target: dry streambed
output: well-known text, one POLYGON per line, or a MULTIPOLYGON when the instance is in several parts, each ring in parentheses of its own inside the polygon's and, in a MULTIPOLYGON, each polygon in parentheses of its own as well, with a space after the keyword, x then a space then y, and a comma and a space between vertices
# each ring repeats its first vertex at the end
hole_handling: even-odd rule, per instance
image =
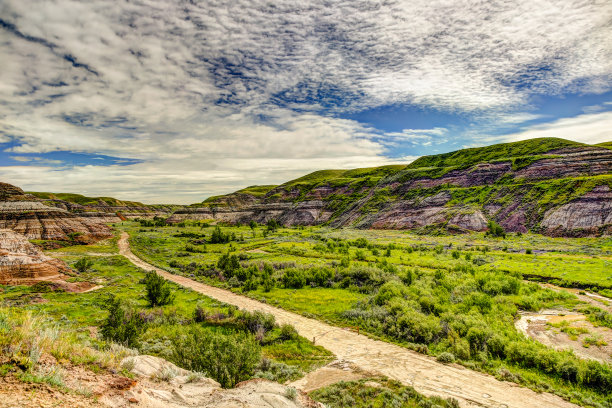
POLYGON ((527 408, 558 407, 575 407, 577 406, 549 393, 538 393, 512 383, 500 381, 489 375, 473 371, 457 365, 444 365, 431 358, 396 345, 371 339, 362 335, 268 305, 232 292, 197 282, 190 279, 167 272, 143 261, 131 252, 128 241, 129 235, 123 232, 119 244, 120 253, 136 265, 146 270, 154 270, 167 279, 218 300, 248 310, 258 310, 273 314, 278 322, 292 324, 302 336, 311 339, 316 339, 316 343, 330 350, 338 359, 354 366, 363 371, 381 374, 411 386, 426 396, 437 395, 456 398, 463 407, 527 408))
POLYGON ((539 312, 523 312, 515 324, 517 330, 547 346, 560 350, 567 349, 572 350, 578 357, 605 362, 612 363, 612 330, 605 327, 596 327, 587 320, 585 315, 577 313, 558 310, 543 310, 539 312))

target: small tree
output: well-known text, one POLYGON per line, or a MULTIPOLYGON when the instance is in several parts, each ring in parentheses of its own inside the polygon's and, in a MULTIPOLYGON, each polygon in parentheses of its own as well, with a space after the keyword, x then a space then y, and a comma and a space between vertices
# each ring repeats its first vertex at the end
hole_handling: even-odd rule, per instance
POLYGON ((137 345, 139 336, 144 329, 145 322, 140 315, 132 308, 126 305, 118 298, 114 296, 109 296, 104 307, 109 312, 101 327, 100 332, 104 338, 124 345, 129 347, 133 347, 137 345))
MULTIPOLYGON (((229 234, 223 233, 220 227, 220 226, 217 225, 214 229, 212 235, 211 233, 210 243, 215 244, 224 244, 230 242, 231 239, 232 241, 232 236, 229 234)), ((234 233, 233 240, 235 240, 235 235, 234 233)))
POLYGON ((278 228, 282 226, 276 219, 270 219, 267 223, 267 230, 271 232, 275 232, 278 228))
POLYGON ((224 277, 228 279, 235 275, 236 271, 238 271, 241 267, 238 257, 234 254, 226 253, 220 257, 217 263, 217 268, 223 271, 224 277))
POLYGON ((145 296, 151 307, 167 305, 172 303, 175 297, 172 293, 168 281, 159 275, 154 271, 150 271, 145 275, 144 281, 146 288, 146 292, 145 296))
POLYGON ((76 270, 81 273, 83 273, 87 271, 92 267, 94 262, 91 260, 87 258, 83 257, 84 258, 81 258, 73 265, 76 270))
POLYGON ((485 236, 499 237, 504 238, 506 237, 506 233, 502 226, 501 226, 496 222, 494 220, 490 220, 488 223, 488 230, 485 234, 485 236))

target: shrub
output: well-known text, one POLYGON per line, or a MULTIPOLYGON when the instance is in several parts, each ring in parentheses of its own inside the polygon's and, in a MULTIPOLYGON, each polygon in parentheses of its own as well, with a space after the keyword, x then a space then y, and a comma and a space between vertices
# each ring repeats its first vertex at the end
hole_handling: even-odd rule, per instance
POLYGON ((287 381, 294 380, 304 375, 300 368, 295 366, 291 366, 281 362, 275 362, 264 357, 254 375, 255 378, 264 378, 268 380, 281 383, 285 383, 287 381))
POLYGON ((389 302, 392 298, 399 297, 404 297, 406 294, 406 287, 402 284, 396 281, 390 281, 381 286, 378 292, 374 298, 374 302, 378 305, 383 305, 389 302))
POLYGON ((303 287, 306 283, 306 278, 302 270, 298 269, 292 269, 294 268, 286 270, 282 277, 282 282, 285 288, 290 288, 299 289, 303 287))
POLYGON ((404 284, 408 286, 410 286, 412 283, 414 279, 414 274, 412 270, 408 269, 401 275, 401 279, 404 284))
POLYGON ((243 292, 247 292, 255 290, 257 290, 258 286, 257 279, 251 276, 245 282, 242 288, 243 292))
POLYGON ((87 272, 93 265, 94 263, 93 261, 85 257, 84 257, 82 258, 81 258, 76 262, 73 265, 76 270, 81 273, 87 272))
POLYGON ((240 269, 241 267, 238 257, 234 254, 227 253, 222 255, 219 259, 217 263, 217 268, 221 270, 226 278, 228 279, 235 275, 236 271, 240 269))
POLYGON ((310 274, 307 280, 314 286, 325 287, 330 286, 331 281, 334 275, 333 271, 331 269, 323 267, 317 267, 309 270, 310 274))
POLYGON ((440 333, 440 326, 439 321, 436 317, 429 315, 425 315, 415 311, 407 310, 396 317, 395 330, 400 336, 409 341, 428 344, 432 342, 440 333))
POLYGON ((254 334, 263 331, 264 334, 274 328, 276 324, 274 315, 266 313, 259 311, 251 312, 243 311, 236 316, 236 322, 244 329, 254 334))
POLYGON ((455 357, 452 353, 448 352, 443 352, 437 357, 437 361, 444 363, 452 363, 455 361, 455 357))
POLYGON ((251 377, 261 359, 261 348, 251 334, 236 332, 228 335, 207 330, 193 325, 187 334, 176 337, 173 341, 174 348, 171 359, 178 365, 192 371, 203 372, 220 383, 222 387, 228 388, 251 377))
POLYGON ((574 359, 566 358, 558 363, 556 369, 559 376, 564 379, 571 382, 575 382, 578 378, 579 368, 577 363, 574 359))
POLYGON ((173 303, 175 297, 170 288, 169 282, 154 271, 149 271, 145 276, 144 280, 146 292, 145 296, 151 307, 167 305, 173 303))
POLYGON ((297 339, 299 335, 298 334, 296 330, 292 325, 288 324, 283 324, 280 328, 280 335, 279 333, 278 339, 282 341, 293 340, 297 339))
POLYGON ((275 232, 278 228, 282 227, 282 224, 275 219, 270 219, 267 223, 267 230, 271 232, 275 232))
POLYGON ((105 308, 109 312, 101 327, 100 332, 105 339, 119 343, 128 347, 132 347, 138 345, 138 338, 144 329, 145 322, 140 315, 133 309, 126 305, 118 297, 112 296, 106 300, 105 308))
POLYGON ((201 307, 201 305, 197 305, 194 311, 194 313, 193 318, 195 322, 200 323, 207 321, 208 317, 208 314, 206 310, 201 307))
POLYGON ((351 245, 356 247, 359 248, 365 248, 369 246, 369 242, 365 238, 361 237, 352 242, 351 241, 351 245))
POLYGON ((506 233, 504 229, 498 223, 493 220, 490 220, 487 225, 488 229, 488 230, 485 234, 485 236, 489 236, 496 237, 506 238, 506 233))
POLYGON ((355 254, 355 259, 359 261, 366 261, 367 258, 366 257, 365 252, 361 250, 357 250, 355 254))
POLYGON ((220 226, 217 225, 214 229, 211 235, 209 243, 214 244, 223 244, 228 243, 232 240, 235 240, 235 236, 233 237, 229 234, 223 233, 220 227, 220 226))

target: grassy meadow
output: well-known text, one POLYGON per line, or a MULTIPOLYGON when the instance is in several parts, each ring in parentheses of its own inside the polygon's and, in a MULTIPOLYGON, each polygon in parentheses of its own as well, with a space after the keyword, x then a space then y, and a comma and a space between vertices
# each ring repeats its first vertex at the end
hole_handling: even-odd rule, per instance
MULTIPOLYGON (((88 259, 91 263, 86 271, 77 273, 67 281, 84 281, 96 285, 97 289, 83 293, 71 293, 45 282, 32 286, 18 286, 0 285, 0 361, 2 375, 15 375, 27 382, 44 382, 65 390, 62 378, 57 375, 47 376, 37 364, 41 354, 49 353, 58 359, 57 373, 62 373, 61 364, 85 364, 90 370, 120 370, 121 358, 136 353, 154 355, 170 360, 185 368, 211 375, 205 368, 208 361, 195 366, 181 362, 176 349, 195 330, 200 337, 210 335, 212 344, 225 344, 221 340, 243 337, 250 341, 251 347, 248 352, 256 357, 249 372, 245 373, 240 380, 255 376, 282 382, 299 378, 305 373, 329 362, 332 357, 328 351, 297 335, 291 327, 278 327, 272 316, 246 313, 170 282, 165 282, 174 298, 172 303, 163 306, 151 307, 147 301, 144 281, 146 272, 134 266, 125 258, 117 254, 117 236, 94 245, 67 247, 48 252, 60 257, 73 267, 79 259, 88 259), (109 307, 110 297, 118 300, 126 317, 119 325, 130 325, 134 320, 140 322, 136 327, 136 336, 128 340, 106 337, 102 333, 111 313, 109 307), (54 332, 54 342, 42 341, 36 332, 45 333, 54 332), (58 332, 62 342, 79 351, 67 353, 64 346, 59 347, 58 332), (14 336, 27 330, 27 336, 14 336)), ((230 348, 225 353, 236 351, 230 348)))
POLYGON ((555 351, 519 334, 513 325, 519 311, 535 311, 544 308, 562 308, 584 312, 596 324, 609 325, 611 315, 607 312, 582 303, 567 291, 553 291, 525 279, 547 281, 569 287, 587 288, 609 295, 612 283, 612 240, 605 238, 556 239, 532 234, 510 235, 506 239, 486 237, 481 233, 452 236, 416 235, 407 231, 332 229, 321 227, 284 228, 274 225, 229 226, 187 221, 173 226, 153 227, 147 223, 127 222, 118 227, 129 232, 132 250, 145 260, 171 272, 235 291, 283 308, 343 326, 357 326, 369 335, 399 344, 437 357, 442 361, 453 361, 541 391, 553 392, 571 401, 587 406, 612 406, 608 389, 612 384, 612 371, 608 365, 581 360, 570 352, 555 351))

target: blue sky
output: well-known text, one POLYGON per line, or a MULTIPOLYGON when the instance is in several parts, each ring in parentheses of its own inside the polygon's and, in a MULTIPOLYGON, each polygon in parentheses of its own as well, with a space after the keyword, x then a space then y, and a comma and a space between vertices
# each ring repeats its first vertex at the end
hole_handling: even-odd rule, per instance
POLYGON ((33 191, 74 192, 150 202, 191 203, 252 184, 276 184, 321 168, 349 168, 409 162, 418 156, 533 137, 561 137, 591 144, 612 140, 612 2, 560 0, 543 3, 524 0, 489 2, 466 1, 385 1, 339 0, 332 5, 324 0, 290 1, 237 0, 233 1, 170 2, 162 0, 126 2, 59 0, 53 2, 6 0, 0 3, 0 171, 1 179, 33 191))

